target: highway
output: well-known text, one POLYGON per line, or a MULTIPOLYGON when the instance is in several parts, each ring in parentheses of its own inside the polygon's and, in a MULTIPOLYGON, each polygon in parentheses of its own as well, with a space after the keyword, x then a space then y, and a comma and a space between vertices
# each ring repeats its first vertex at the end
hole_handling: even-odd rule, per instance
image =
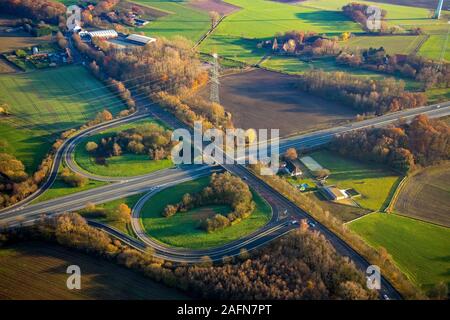
MULTIPOLYGON (((133 209, 132 227, 144 244, 137 242, 109 227, 91 221, 90 223, 104 230, 110 234, 137 248, 144 245, 153 247, 157 256, 168 260, 182 262, 198 262, 202 256, 208 255, 212 260, 219 260, 226 256, 237 256, 241 249, 253 250, 296 228, 292 221, 303 219, 314 220, 309 215, 262 181, 241 165, 222 165, 225 169, 245 179, 249 186, 260 194, 272 206, 272 218, 267 225, 250 235, 221 247, 205 250, 190 250, 170 248, 150 238, 142 229, 138 216, 143 204, 150 197, 163 188, 206 175, 220 168, 199 165, 168 169, 142 176, 130 178, 111 178, 92 175, 80 169, 73 160, 73 150, 82 138, 108 128, 147 117, 155 117, 167 122, 173 127, 185 127, 177 119, 160 108, 147 105, 133 115, 98 125, 87 129, 68 139, 57 152, 49 178, 36 193, 24 201, 6 209, 0 211, 0 222, 12 226, 36 221, 43 215, 73 211, 83 208, 88 203, 98 204, 140 193, 149 192, 133 209), (57 175, 59 166, 63 160, 71 169, 92 179, 113 182, 102 187, 35 204, 28 204, 52 185, 57 175)), ((288 137, 280 141, 281 152, 290 147, 307 147, 316 146, 329 142, 333 136, 357 129, 375 126, 386 126, 401 119, 410 120, 418 114, 424 113, 433 118, 450 115, 450 102, 442 104, 407 110, 367 120, 307 134, 288 137)), ((315 222, 315 229, 323 234, 333 245, 339 254, 349 257, 361 270, 365 271, 369 263, 325 226, 315 222)), ((382 292, 392 298, 400 298, 399 294, 384 278, 382 292)))

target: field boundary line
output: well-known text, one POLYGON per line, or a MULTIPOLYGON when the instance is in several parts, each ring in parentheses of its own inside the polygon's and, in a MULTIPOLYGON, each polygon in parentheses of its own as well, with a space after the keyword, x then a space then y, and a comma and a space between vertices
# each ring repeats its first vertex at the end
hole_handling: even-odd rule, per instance
POLYGON ((197 41, 193 47, 193 49, 196 49, 203 41, 207 39, 209 35, 213 33, 215 30, 220 24, 227 16, 228 15, 223 15, 216 23, 213 27, 212 27, 197 41))
POLYGON ((430 36, 430 34, 426 34, 425 36, 421 38, 421 39, 414 49, 412 50, 412 54, 417 55, 424 44, 429 40, 430 36))
POLYGON ((396 202, 400 193, 410 176, 406 175, 407 176, 404 176, 398 185, 388 204, 384 210, 382 211, 385 213, 392 213, 392 209, 396 202))
POLYGON ((353 222, 361 219, 373 214, 383 214, 383 212, 377 211, 370 211, 372 212, 368 212, 368 213, 354 219, 344 222, 343 221, 343 225, 347 225, 353 222))
POLYGON ((421 219, 416 217, 407 215, 397 211, 391 213, 394 215, 395 215, 403 217, 409 219, 416 220, 414 221, 430 224, 439 227, 450 229, 450 227, 449 227, 445 225, 430 221, 421 219))

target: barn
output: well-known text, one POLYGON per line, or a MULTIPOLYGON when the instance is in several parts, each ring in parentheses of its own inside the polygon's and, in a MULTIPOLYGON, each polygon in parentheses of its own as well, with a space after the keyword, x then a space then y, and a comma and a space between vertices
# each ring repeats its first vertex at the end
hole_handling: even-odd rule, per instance
POLYGON ((155 42, 156 40, 157 39, 141 35, 133 34, 131 34, 125 38, 125 41, 136 44, 141 45, 145 45, 149 43, 155 42))
POLYGON ((334 186, 328 186, 320 189, 322 190, 322 191, 327 198, 328 199, 334 201, 342 200, 348 198, 348 195, 344 192, 346 191, 341 190, 334 186))

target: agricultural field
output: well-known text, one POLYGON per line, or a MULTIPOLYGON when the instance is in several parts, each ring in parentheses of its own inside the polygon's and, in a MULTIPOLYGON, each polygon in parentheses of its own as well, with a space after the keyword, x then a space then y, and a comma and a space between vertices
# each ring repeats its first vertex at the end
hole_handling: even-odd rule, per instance
MULTIPOLYGON (((377 3, 369 1, 357 1, 360 3, 379 6, 383 9, 387 10, 388 13, 386 17, 389 25, 414 25, 422 21, 422 20, 430 18, 430 14, 429 10, 423 8, 417 7, 413 7, 409 6, 407 7, 399 5, 384 3, 377 3)), ((300 6, 306 6, 315 8, 323 10, 340 11, 343 6, 350 2, 347 0, 308 0, 297 4, 300 6)))
MULTIPOLYGON (((312 31, 330 36, 338 36, 345 32, 350 32, 354 34, 362 33, 362 27, 350 20, 342 13, 341 8, 350 2, 346 0, 312 0, 295 3, 285 3, 273 1, 257 0, 228 0, 227 2, 242 8, 241 10, 233 13, 225 19, 208 39, 202 43, 201 50, 208 53, 215 51, 223 56, 251 64, 257 64, 268 51, 255 48, 258 41, 270 39, 278 32, 294 30, 312 31)), ((406 29, 411 28, 416 25, 443 26, 442 22, 429 19, 430 14, 428 9, 408 7, 388 4, 377 4, 388 11, 387 21, 390 26, 398 25, 406 29)), ((417 49, 423 36, 367 37, 361 37, 361 39, 357 36, 348 43, 357 42, 359 46, 365 45, 369 46, 385 46, 390 53, 409 53, 417 49)), ((358 1, 364 3, 371 3, 366 1, 358 1)))
POLYGON ((194 42, 200 39, 210 28, 210 19, 207 11, 201 10, 193 7, 189 5, 189 1, 151 0, 134 0, 134 2, 147 7, 156 9, 165 13, 167 15, 160 17, 143 27, 135 28, 135 32, 143 32, 148 36, 154 36, 170 38, 178 35, 186 38, 194 42))
POLYGON ((190 0, 189 3, 190 6, 207 12, 213 11, 217 12, 222 15, 228 15, 236 11, 240 10, 240 7, 235 6, 226 2, 227 1, 219 0, 190 0))
POLYGON ((135 122, 131 124, 125 124, 82 139, 76 147, 74 157, 77 164, 84 170, 88 172, 99 176, 122 177, 128 177, 141 175, 163 169, 168 168, 173 166, 172 161, 168 159, 160 160, 150 160, 148 155, 139 155, 128 153, 121 154, 123 155, 111 157, 106 159, 106 164, 98 164, 95 159, 86 151, 85 147, 87 142, 92 141, 98 143, 101 139, 109 136, 113 133, 122 131, 136 126, 140 124, 155 122, 147 119, 135 122))
POLYGON ((21 71, 18 67, 6 60, 4 57, 0 56, 0 74, 8 74, 17 72, 21 71))
POLYGON ((0 75, 0 102, 8 104, 11 115, 0 117, 0 141, 6 141, 6 145, 3 150, 14 155, 25 164, 27 172, 34 172, 44 156, 49 150, 58 134, 68 129, 80 126, 94 118, 97 113, 106 108, 114 115, 126 107, 121 100, 99 81, 90 75, 89 71, 80 66, 69 66, 55 69, 10 75, 0 75))
POLYGON ((377 48, 382 47, 385 49, 388 54, 405 54, 407 55, 412 53, 419 48, 419 46, 426 37, 425 35, 395 35, 393 36, 356 36, 346 41, 341 41, 340 43, 341 47, 345 48, 356 49, 365 49, 371 47, 377 48))
POLYGON ((15 25, 17 21, 17 17, 8 16, 6 15, 0 14, 0 53, 12 51, 18 49, 34 46, 48 44, 51 39, 50 35, 46 36, 38 37, 31 36, 30 34, 22 30, 18 30, 7 32, 11 25, 15 25))
POLYGON ((398 266, 412 281, 425 290, 442 281, 450 285, 449 262, 450 243, 448 240, 450 236, 450 229, 432 224, 409 218, 393 214, 374 213, 350 223, 348 227, 359 234, 371 245, 375 247, 384 247, 393 258, 398 266))
POLYGON ((329 35, 338 35, 345 31, 357 32, 360 31, 360 26, 349 20, 340 12, 323 10, 300 5, 293 5, 273 1, 257 0, 226 0, 230 4, 241 7, 241 10, 233 13, 224 20, 207 40, 203 42, 200 48, 202 52, 210 53, 215 50, 219 55, 252 64, 256 63, 266 54, 265 50, 258 50, 256 47, 257 42, 263 39, 272 39, 276 32, 280 32, 293 30, 316 31, 320 33, 325 33, 329 35))
POLYGON ((365 163, 347 158, 341 156, 330 151, 322 150, 310 154, 318 163, 331 172, 330 176, 327 180, 327 185, 335 185, 341 189, 348 189, 353 188, 362 195, 354 199, 361 207, 369 210, 376 211, 384 209, 387 205, 401 179, 397 174, 382 166, 374 163, 365 163))
POLYGON ((213 214, 230 212, 226 206, 210 206, 199 208, 183 213, 177 213, 173 216, 169 218, 163 217, 161 213, 167 204, 173 204, 180 201, 182 197, 185 193, 192 193, 200 191, 209 183, 209 177, 204 177, 199 179, 187 182, 181 184, 164 190, 154 195, 144 206, 141 213, 141 220, 145 230, 150 236, 159 241, 172 246, 185 248, 200 249, 215 247, 240 238, 251 233, 264 225, 269 221, 271 214, 270 206, 257 194, 253 192, 253 198, 257 205, 255 210, 249 218, 245 219, 234 225, 212 233, 208 233, 198 228, 199 220, 213 214))
MULTIPOLYGON (((232 114, 235 127, 244 129, 253 128, 280 129, 280 136, 286 136, 292 134, 339 124, 355 117, 356 113, 350 108, 335 102, 331 102, 303 93, 296 88, 297 77, 259 69, 247 72, 221 77, 221 104, 232 114)), ((205 89, 202 93, 206 98, 209 92, 205 89)))
POLYGON ((132 271, 105 260, 67 249, 57 245, 38 242, 25 242, 0 248, 0 300, 10 299, 47 300, 111 299, 116 300, 137 299, 141 300, 148 299, 190 299, 186 295, 175 289, 169 288, 132 271), (66 286, 67 275, 66 270, 68 266, 75 264, 81 267, 82 273, 81 290, 68 290, 66 286))
POLYGON ((423 0, 371 0, 372 2, 381 3, 395 4, 404 6, 421 7, 435 10, 437 3, 437 1, 423 0))
POLYGON ((400 214, 407 216, 450 227, 450 164, 431 167, 425 169, 416 175, 409 177, 406 183, 402 188, 397 198, 393 209, 400 214))
POLYGON ((5 34, 0 33, 0 53, 12 51, 18 49, 48 44, 51 38, 50 36, 36 37, 31 37, 28 33, 24 32, 17 36, 5 36, 5 34))
POLYGON ((431 35, 430 37, 423 45, 420 49, 419 52, 420 55, 425 57, 437 60, 445 59, 446 61, 450 61, 450 36, 447 36, 447 34, 441 34, 439 35, 431 35))

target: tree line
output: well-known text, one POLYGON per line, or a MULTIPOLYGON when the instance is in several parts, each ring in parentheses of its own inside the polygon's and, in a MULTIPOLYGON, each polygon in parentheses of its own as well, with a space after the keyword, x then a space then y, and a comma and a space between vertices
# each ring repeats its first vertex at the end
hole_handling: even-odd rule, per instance
POLYGON ((302 222, 300 229, 290 233, 251 255, 243 249, 239 257, 231 258, 224 257, 223 262, 212 263, 208 257, 204 257, 200 263, 193 266, 171 263, 155 257, 151 249, 141 252, 132 249, 118 241, 113 239, 104 232, 89 226, 82 217, 73 212, 41 219, 36 227, 17 229, 8 233, 0 234, 0 242, 5 244, 26 239, 35 239, 51 241, 92 255, 99 256, 141 273, 166 285, 181 289, 194 297, 213 299, 376 299, 376 293, 366 288, 364 275, 348 259, 337 254, 334 248, 321 234, 309 230, 306 222, 302 222))
POLYGON ((127 87, 134 87, 138 91, 145 94, 153 100, 161 105, 186 124, 192 126, 195 121, 201 121, 206 129, 211 127, 222 128, 232 127, 231 117, 220 104, 211 102, 197 95, 196 91, 208 82, 208 74, 202 67, 197 53, 192 48, 192 44, 183 37, 175 37, 170 40, 160 38, 156 41, 141 47, 134 47, 123 50, 118 50, 104 41, 96 41, 96 45, 102 50, 96 50, 82 41, 78 35, 74 35, 73 39, 77 49, 94 61, 91 65, 91 70, 95 74, 103 74, 103 77, 110 78, 127 83, 127 87))
POLYGON ((141 155, 148 155, 151 160, 161 160, 169 157, 173 143, 171 140, 171 131, 157 124, 152 123, 148 124, 142 124, 135 127, 114 134, 108 137, 102 138, 98 144, 92 140, 86 143, 85 148, 88 153, 96 157, 97 162, 104 162, 105 158, 121 155, 124 152, 141 155))
POLYGON ((444 160, 450 160, 450 127, 443 121, 430 119, 425 115, 418 115, 410 124, 406 123, 402 123, 386 128, 375 128, 365 129, 349 132, 334 138, 330 146, 334 150, 342 154, 366 161, 373 161, 385 164, 404 173, 407 173, 419 167, 424 167, 436 164, 444 160))
POLYGON ((390 78, 377 80, 369 79, 365 79, 342 72, 325 72, 321 70, 313 70, 304 73, 299 78, 298 87, 303 91, 329 99, 338 101, 350 106, 356 110, 365 113, 380 115, 405 109, 426 105, 427 101, 427 96, 423 93, 413 93, 405 90, 405 83, 402 81, 396 81, 390 78))
POLYGON ((35 20, 43 21, 54 24, 57 24, 61 22, 65 19, 66 8, 64 4, 57 2, 49 0, 0 0, 0 10, 1 12, 28 18, 35 20))
POLYGON ((423 83, 425 90, 435 86, 439 86, 447 88, 450 86, 450 64, 436 61, 415 55, 401 56, 403 55, 389 55, 382 46, 379 48, 372 48, 361 50, 351 51, 342 51, 336 58, 336 62, 351 67, 356 67, 384 73, 392 74, 396 73, 406 77, 414 79, 423 83))
MULTIPOLYGON (((101 68, 97 63, 97 61, 103 62, 103 59, 105 59, 105 55, 102 51, 96 50, 87 44, 83 42, 78 34, 74 33, 72 36, 72 38, 75 48, 88 57, 91 61, 88 67, 92 74, 98 79, 103 82, 107 85, 109 89, 119 96, 126 105, 129 111, 124 111, 123 115, 127 115, 134 112, 136 104, 130 92, 121 81, 117 80, 112 77, 108 76, 107 73, 103 72, 101 68)), ((63 41, 62 45, 66 44, 63 41)), ((58 40, 58 44, 60 43, 58 40)))
POLYGON ((319 56, 336 55, 340 53, 341 49, 338 43, 338 37, 331 38, 331 39, 313 32, 308 32, 293 30, 283 33, 277 33, 273 41, 263 42, 260 46, 271 46, 272 52, 276 53, 311 56, 315 57, 319 56))
POLYGON ((6 207, 19 202, 38 189, 38 185, 44 180, 50 170, 52 162, 52 157, 50 154, 45 157, 34 174, 30 175, 26 173, 24 164, 13 155, 6 153, 0 153, 0 208, 6 207))
POLYGON ((211 178, 210 183, 200 192, 192 194, 188 193, 184 195, 179 203, 167 205, 161 214, 166 217, 172 216, 178 212, 185 212, 197 207, 212 205, 216 204, 229 205, 233 211, 227 215, 217 214, 213 217, 202 220, 199 227, 208 232, 211 232, 222 229, 250 216, 255 208, 255 204, 252 199, 253 197, 248 185, 238 177, 226 172, 221 174, 214 173, 211 178))
POLYGON ((387 14, 386 10, 380 8, 380 30, 371 30, 368 26, 368 19, 375 13, 369 10, 369 5, 360 3, 353 2, 341 7, 344 14, 354 21, 360 24, 364 30, 371 32, 379 32, 383 33, 388 32, 389 28, 385 20, 387 14))

